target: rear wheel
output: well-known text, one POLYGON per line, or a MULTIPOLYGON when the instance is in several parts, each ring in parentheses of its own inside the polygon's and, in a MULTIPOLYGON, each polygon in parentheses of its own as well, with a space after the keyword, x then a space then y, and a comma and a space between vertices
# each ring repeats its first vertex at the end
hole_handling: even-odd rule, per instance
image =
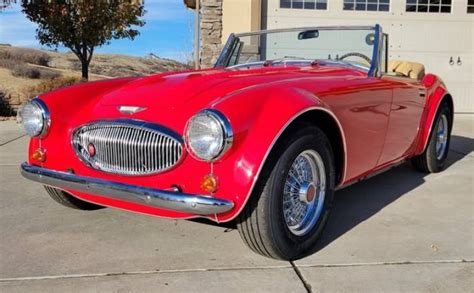
POLYGON ((268 177, 259 181, 248 203, 237 219, 237 227, 244 242, 254 251, 265 256, 278 259, 289 260, 300 258, 313 250, 327 220, 333 202, 335 175, 334 161, 333 154, 329 140, 319 128, 310 126, 303 129, 288 139, 286 144, 281 148, 283 152, 274 165, 265 168, 273 168, 268 177))
POLYGON ((97 205, 79 199, 62 190, 48 186, 44 186, 46 190, 52 199, 64 206, 75 209, 84 210, 95 210, 100 209, 105 207, 97 205))
POLYGON ((427 173, 433 173, 441 171, 444 167, 449 150, 450 141, 452 125, 451 111, 447 103, 442 103, 435 118, 432 128, 428 144, 424 152, 420 155, 412 158, 412 164, 419 171, 427 173))

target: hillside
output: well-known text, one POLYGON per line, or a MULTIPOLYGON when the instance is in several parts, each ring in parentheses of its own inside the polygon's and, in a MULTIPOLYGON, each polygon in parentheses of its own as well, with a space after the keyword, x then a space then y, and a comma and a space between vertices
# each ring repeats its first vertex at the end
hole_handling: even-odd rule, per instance
MULTIPOLYGON (((137 76, 147 75, 160 72, 186 69, 188 66, 173 60, 158 58, 148 58, 111 54, 95 54, 90 65, 90 73, 100 75, 112 77, 137 76)), ((73 53, 67 53, 47 52, 51 57, 51 61, 47 64, 51 67, 66 70, 80 72, 81 68, 80 63, 77 58, 73 53)))
MULTIPOLYGON (((0 45, 0 116, 4 116, 10 114, 26 99, 27 99, 32 87, 40 85, 48 80, 62 78, 69 78, 73 77, 79 81, 81 75, 80 70, 81 70, 80 63, 76 56, 72 53, 64 53, 45 50, 30 49, 14 47, 6 45, 0 45)), ((181 70, 188 69, 188 66, 173 60, 165 59, 154 56, 152 57, 137 57, 124 55, 110 54, 94 54, 89 70, 89 80, 96 80, 128 76, 142 76, 167 71, 181 70)))

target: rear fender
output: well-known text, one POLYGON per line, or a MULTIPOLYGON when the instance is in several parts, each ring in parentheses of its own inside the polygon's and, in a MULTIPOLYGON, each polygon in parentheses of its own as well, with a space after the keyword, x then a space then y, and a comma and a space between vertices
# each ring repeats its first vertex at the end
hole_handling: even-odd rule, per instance
POLYGON ((427 97, 421 122, 420 127, 418 143, 415 152, 415 156, 423 153, 427 147, 434 121, 440 105, 444 101, 448 102, 452 110, 452 116, 454 111, 452 98, 448 92, 445 85, 441 79, 435 75, 429 74, 424 77, 422 82, 425 86, 427 90, 426 96, 427 97))

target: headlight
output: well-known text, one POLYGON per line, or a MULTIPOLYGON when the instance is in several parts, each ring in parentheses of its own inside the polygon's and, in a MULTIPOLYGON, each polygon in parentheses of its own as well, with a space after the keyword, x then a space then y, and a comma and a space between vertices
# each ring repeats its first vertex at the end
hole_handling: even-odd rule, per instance
POLYGON ((215 161, 224 154, 227 149, 231 146, 233 138, 233 133, 228 119, 219 111, 212 109, 208 109, 200 112, 191 118, 188 122, 185 131, 186 144, 189 152, 195 157, 200 160, 207 161, 215 161))
POLYGON ((27 134, 32 137, 43 136, 47 133, 50 125, 50 116, 47 108, 43 101, 36 98, 32 100, 27 102, 21 106, 18 113, 17 118, 18 123, 21 123, 26 133, 27 134))

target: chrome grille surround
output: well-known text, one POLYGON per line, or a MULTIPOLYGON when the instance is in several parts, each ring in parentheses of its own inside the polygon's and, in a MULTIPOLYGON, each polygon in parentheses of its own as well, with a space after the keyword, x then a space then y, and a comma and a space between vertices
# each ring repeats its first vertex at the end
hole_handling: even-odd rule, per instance
POLYGON ((72 135, 72 144, 77 156, 87 165, 94 169, 114 174, 134 176, 156 174, 170 169, 177 165, 183 158, 183 141, 181 137, 173 131, 160 125, 145 122, 136 120, 120 119, 121 120, 103 120, 84 125, 76 129, 72 135), (91 155, 89 150, 91 144, 95 154, 91 155))

